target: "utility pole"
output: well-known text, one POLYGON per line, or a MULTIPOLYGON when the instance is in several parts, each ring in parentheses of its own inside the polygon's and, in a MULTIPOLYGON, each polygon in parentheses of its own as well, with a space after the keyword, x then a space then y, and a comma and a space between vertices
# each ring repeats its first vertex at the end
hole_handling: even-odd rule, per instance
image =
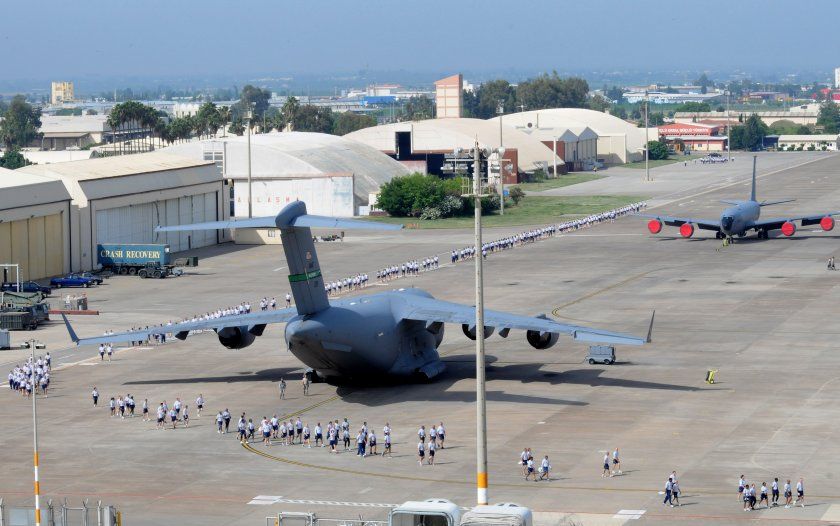
POLYGON ((32 406, 33 428, 33 438, 34 452, 33 456, 34 464, 34 487, 35 509, 35 522, 36 526, 41 526, 40 490, 39 475, 39 459, 38 446, 37 415, 36 402, 38 390, 35 374, 35 354, 36 340, 32 339, 29 342, 31 353, 32 363, 30 364, 32 388, 32 406))
POLYGON ((252 218, 252 180, 251 157, 251 125, 253 110, 249 105, 247 116, 247 126, 248 130, 247 139, 247 172, 248 194, 248 218, 252 218))
POLYGON ((727 147, 728 161, 731 162, 731 139, 730 132, 731 134, 730 121, 730 93, 728 89, 726 92, 726 104, 727 126, 727 147))
POLYGON ((487 428, 486 419, 485 365, 484 336, 483 279, 483 265, 481 219, 481 151, 477 139, 474 146, 474 158, 473 187, 475 227, 475 263, 476 323, 475 327, 476 355, 476 436, 477 505, 483 505, 488 503, 487 446, 486 433, 487 428))
POLYGON ((649 93, 646 89, 645 94, 645 135, 646 139, 644 147, 645 153, 645 182, 651 182, 652 180, 650 176, 649 165, 649 97, 649 93))
MULTIPOLYGON (((500 153, 499 154, 500 193, 500 215, 504 216, 504 164, 503 153, 500 153)), ((503 152, 503 126, 504 105, 504 101, 500 100, 497 109, 497 114, 499 114, 499 124, 500 138, 499 151, 503 152)))

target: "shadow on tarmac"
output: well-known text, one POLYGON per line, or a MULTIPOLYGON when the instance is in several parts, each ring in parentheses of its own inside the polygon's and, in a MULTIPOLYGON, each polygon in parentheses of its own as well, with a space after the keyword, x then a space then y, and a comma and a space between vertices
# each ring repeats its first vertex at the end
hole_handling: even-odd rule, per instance
MULTIPOLYGON (((141 380, 125 382, 123 385, 153 385, 176 384, 211 383, 231 383, 261 381, 270 381, 277 382, 282 378, 287 378, 287 384, 291 382, 292 374, 300 371, 300 367, 294 368, 275 368, 252 372, 242 372, 225 376, 203 377, 173 378, 141 380)), ((296 374, 294 379, 299 379, 296 374)))

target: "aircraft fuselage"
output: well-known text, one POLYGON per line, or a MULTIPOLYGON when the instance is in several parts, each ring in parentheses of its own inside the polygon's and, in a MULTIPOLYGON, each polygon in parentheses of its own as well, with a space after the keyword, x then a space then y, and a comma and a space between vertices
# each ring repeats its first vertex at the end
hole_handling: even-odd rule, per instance
POLYGON ((408 289, 343 299, 332 303, 330 307, 317 313, 296 317, 288 322, 285 329, 285 340, 291 353, 322 377, 367 378, 383 378, 387 376, 432 378, 444 371, 437 349, 443 338, 443 324, 435 324, 427 328, 426 322, 403 319, 403 313, 409 309, 411 294, 431 298, 430 294, 418 289, 408 289))
POLYGON ((721 232, 726 236, 731 237, 735 235, 742 236, 750 229, 759 218, 761 208, 758 202, 754 201, 743 201, 724 210, 720 217, 721 232))

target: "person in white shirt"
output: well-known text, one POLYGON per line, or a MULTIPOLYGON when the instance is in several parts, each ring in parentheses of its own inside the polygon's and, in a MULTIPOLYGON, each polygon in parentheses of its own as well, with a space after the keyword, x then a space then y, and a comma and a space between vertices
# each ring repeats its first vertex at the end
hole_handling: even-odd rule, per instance
POLYGON ((760 490, 760 496, 758 504, 760 508, 760 506, 763 501, 767 509, 771 506, 769 501, 766 482, 762 482, 760 490))
POLYGON ((771 484, 772 496, 772 506, 778 506, 779 490, 778 478, 777 476, 771 484))
POLYGON ((425 444, 426 433, 425 426, 421 425, 417 432, 418 437, 421 443, 425 444))
POLYGON ((621 464, 619 456, 619 450, 617 446, 612 454, 613 473, 622 474, 621 468, 621 464))
POLYGON ((429 455, 428 464, 430 465, 434 465, 435 461, 436 441, 430 438, 429 445, 428 444, 429 455))
POLYGON ((785 504, 785 508, 790 508, 792 503, 792 491, 791 482, 789 478, 784 485, 784 495, 786 500, 785 504))
POLYGON ((444 449, 445 431, 444 425, 441 421, 439 425, 437 428, 437 437, 439 442, 440 448, 440 449, 444 449))
POLYGON ((370 455, 377 455, 377 438, 373 429, 372 428, 368 435, 368 439, 369 451, 370 455))
POLYGON ((603 458, 603 466, 602 477, 606 477, 608 474, 611 478, 612 477, 612 473, 610 471, 610 462, 609 453, 605 453, 604 457, 603 458))
POLYGON ((420 440, 417 445, 418 457, 418 465, 422 466, 423 461, 425 457, 425 445, 424 441, 420 440))
POLYGON ((203 410, 204 402, 203 395, 201 394, 200 393, 196 400, 197 411, 197 415, 200 419, 202 408, 203 410))
POLYGON ((534 469, 534 465, 533 458, 529 458, 526 464, 526 471, 525 480, 528 480, 528 478, 533 476, 533 480, 536 482, 537 481, 536 474, 534 469))
POLYGON ((546 454, 543 459, 540 466, 539 471, 539 480, 550 480, 550 476, 551 466, 549 462, 549 458, 546 454))
POLYGON ((188 426, 189 418, 188 409, 188 405, 184 405, 183 408, 183 413, 182 418, 184 425, 185 428, 189 427, 188 426))
POLYGON ((797 497, 793 505, 800 503, 801 507, 805 508, 805 499, 804 482, 803 478, 800 478, 796 485, 797 497))
POLYGON ((382 457, 384 458, 386 455, 389 457, 393 456, 392 455, 391 443, 391 435, 387 433, 384 437, 385 445, 382 457))
POLYGON ((93 406, 97 408, 98 403, 99 393, 96 387, 94 387, 92 392, 93 406))

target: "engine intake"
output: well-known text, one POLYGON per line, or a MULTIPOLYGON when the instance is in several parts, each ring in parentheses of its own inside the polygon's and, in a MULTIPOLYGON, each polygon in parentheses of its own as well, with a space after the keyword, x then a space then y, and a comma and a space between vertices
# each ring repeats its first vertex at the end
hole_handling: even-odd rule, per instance
POLYGON ((796 224, 790 221, 785 221, 782 225, 780 229, 783 235, 787 237, 793 236, 796 231, 796 224))
MULTIPOLYGON (((474 326, 472 327, 466 324, 462 324, 462 328, 463 332, 469 339, 474 340, 476 339, 476 329, 474 326)), ((486 339, 492 335, 495 329, 494 327, 484 326, 484 339, 486 339)))
POLYGON ((680 226, 679 230, 682 237, 687 238, 691 238, 694 233, 694 226, 689 223, 685 223, 680 226))
POLYGON ((529 344, 536 349, 547 349, 556 344, 559 338, 559 333, 542 333, 538 331, 527 330, 526 334, 526 338, 529 344))
POLYGON ((835 225, 835 221, 833 217, 829 216, 825 216, 820 220, 820 224, 821 228, 825 231, 832 231, 835 225))
MULTIPOLYGON (((246 326, 240 326, 238 327, 226 327, 217 331, 217 335, 221 344, 229 349, 242 349, 252 344, 257 336, 252 330, 260 326, 250 329, 246 326)), ((260 334, 263 331, 259 330, 260 334)))
POLYGON ((662 231, 663 226, 663 222, 657 219, 653 219, 648 222, 647 226, 649 231, 653 234, 657 234, 662 231))

